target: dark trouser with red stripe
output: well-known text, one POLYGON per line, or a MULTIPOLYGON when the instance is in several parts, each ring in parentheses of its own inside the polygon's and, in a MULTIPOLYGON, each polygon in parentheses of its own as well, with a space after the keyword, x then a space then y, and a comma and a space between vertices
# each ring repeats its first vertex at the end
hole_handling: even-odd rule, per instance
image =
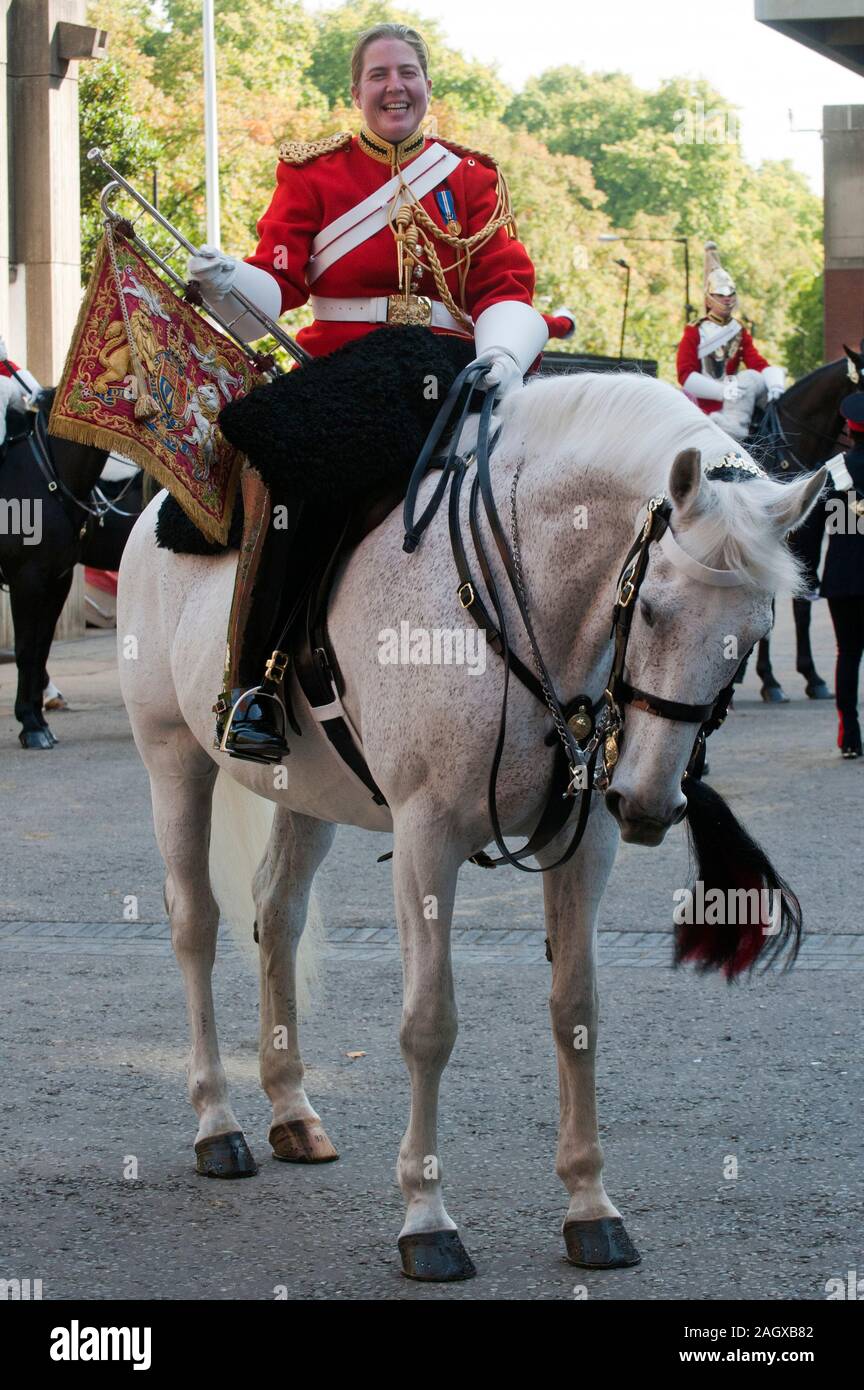
POLYGON ((858 695, 859 669, 864 649, 864 597, 828 598, 829 609, 837 640, 836 699, 839 717, 838 747, 851 747, 860 744, 860 728, 858 718, 858 695))

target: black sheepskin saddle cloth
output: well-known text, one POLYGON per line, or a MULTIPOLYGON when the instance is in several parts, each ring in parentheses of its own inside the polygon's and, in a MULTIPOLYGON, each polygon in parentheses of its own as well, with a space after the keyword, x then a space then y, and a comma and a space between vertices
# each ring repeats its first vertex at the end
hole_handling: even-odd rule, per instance
MULTIPOLYGON (((218 420, 225 437, 244 453, 269 486, 274 503, 303 503, 317 511, 333 509, 344 515, 379 495, 403 496, 414 465, 454 378, 475 356, 473 340, 438 334, 419 326, 384 327, 253 390, 224 408, 218 420)), ((156 534, 158 545, 180 553, 215 554, 226 548, 206 541, 170 496, 160 508, 156 534)), ((237 548, 242 526, 238 499, 228 546, 237 548)))

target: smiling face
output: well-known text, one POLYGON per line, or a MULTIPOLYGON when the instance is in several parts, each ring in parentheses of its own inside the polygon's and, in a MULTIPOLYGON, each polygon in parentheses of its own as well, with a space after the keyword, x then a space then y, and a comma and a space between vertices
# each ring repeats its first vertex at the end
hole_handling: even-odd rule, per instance
POLYGON ((352 85, 353 102, 362 112, 366 126, 389 142, 397 145, 417 129, 426 113, 432 82, 425 77, 417 55, 409 44, 400 39, 378 39, 368 44, 363 55, 363 68, 359 85, 352 85))

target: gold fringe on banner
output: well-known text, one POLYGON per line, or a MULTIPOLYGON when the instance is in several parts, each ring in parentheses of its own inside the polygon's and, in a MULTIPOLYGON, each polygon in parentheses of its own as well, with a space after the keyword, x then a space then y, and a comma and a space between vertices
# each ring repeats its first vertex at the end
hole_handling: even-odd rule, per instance
MULTIPOLYGON (((97 293, 106 289, 106 269, 113 276, 104 239, 81 305, 48 422, 48 433, 73 442, 119 453, 138 464, 173 496, 193 523, 211 543, 226 544, 243 458, 215 428, 212 439, 214 455, 220 465, 208 481, 219 502, 212 512, 200 503, 194 492, 202 486, 191 475, 194 459, 170 465, 159 456, 172 457, 164 440, 145 426, 134 403, 125 401, 126 411, 131 403, 132 414, 116 412, 124 428, 115 428, 107 418, 111 409, 96 395, 94 405, 102 417, 97 424, 82 417, 68 405, 74 386, 87 383, 105 368, 95 357, 93 319, 97 312, 110 322, 115 305, 121 315, 117 286, 113 285, 113 301, 103 292, 101 304, 95 305, 97 293)), ((237 395, 245 394, 260 379, 238 349, 188 307, 150 269, 134 249, 125 244, 124 255, 131 256, 141 282, 155 288, 171 314, 175 351, 180 340, 188 353, 189 340, 194 340, 198 351, 214 349, 243 384, 237 395)), ((187 362, 188 380, 201 369, 187 362)), ((130 370, 134 373, 134 362, 130 359, 130 370)))

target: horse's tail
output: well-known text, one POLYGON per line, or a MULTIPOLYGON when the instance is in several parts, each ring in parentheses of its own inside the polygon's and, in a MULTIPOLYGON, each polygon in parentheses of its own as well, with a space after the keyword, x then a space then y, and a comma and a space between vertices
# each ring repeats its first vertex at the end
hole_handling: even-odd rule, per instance
POLYGON ((796 896, 774 868, 765 852, 741 825, 723 798, 703 781, 689 779, 686 785, 689 840, 697 878, 703 885, 705 907, 719 902, 711 890, 720 890, 722 907, 713 924, 705 921, 676 924, 676 964, 691 961, 700 972, 721 969, 729 980, 753 967, 758 960, 767 967, 783 960, 787 968, 793 964, 800 946, 802 925, 801 906, 796 896))
MULTIPOLYGON (((226 773, 220 771, 214 788, 209 858, 211 885, 223 917, 228 920, 235 940, 247 956, 258 956, 255 906, 252 891, 253 876, 264 854, 273 827, 275 804, 247 789, 226 773)), ((317 962, 323 933, 318 903, 314 891, 310 894, 308 915, 297 958, 297 1003, 300 1013, 308 1011, 317 975, 317 962)))

